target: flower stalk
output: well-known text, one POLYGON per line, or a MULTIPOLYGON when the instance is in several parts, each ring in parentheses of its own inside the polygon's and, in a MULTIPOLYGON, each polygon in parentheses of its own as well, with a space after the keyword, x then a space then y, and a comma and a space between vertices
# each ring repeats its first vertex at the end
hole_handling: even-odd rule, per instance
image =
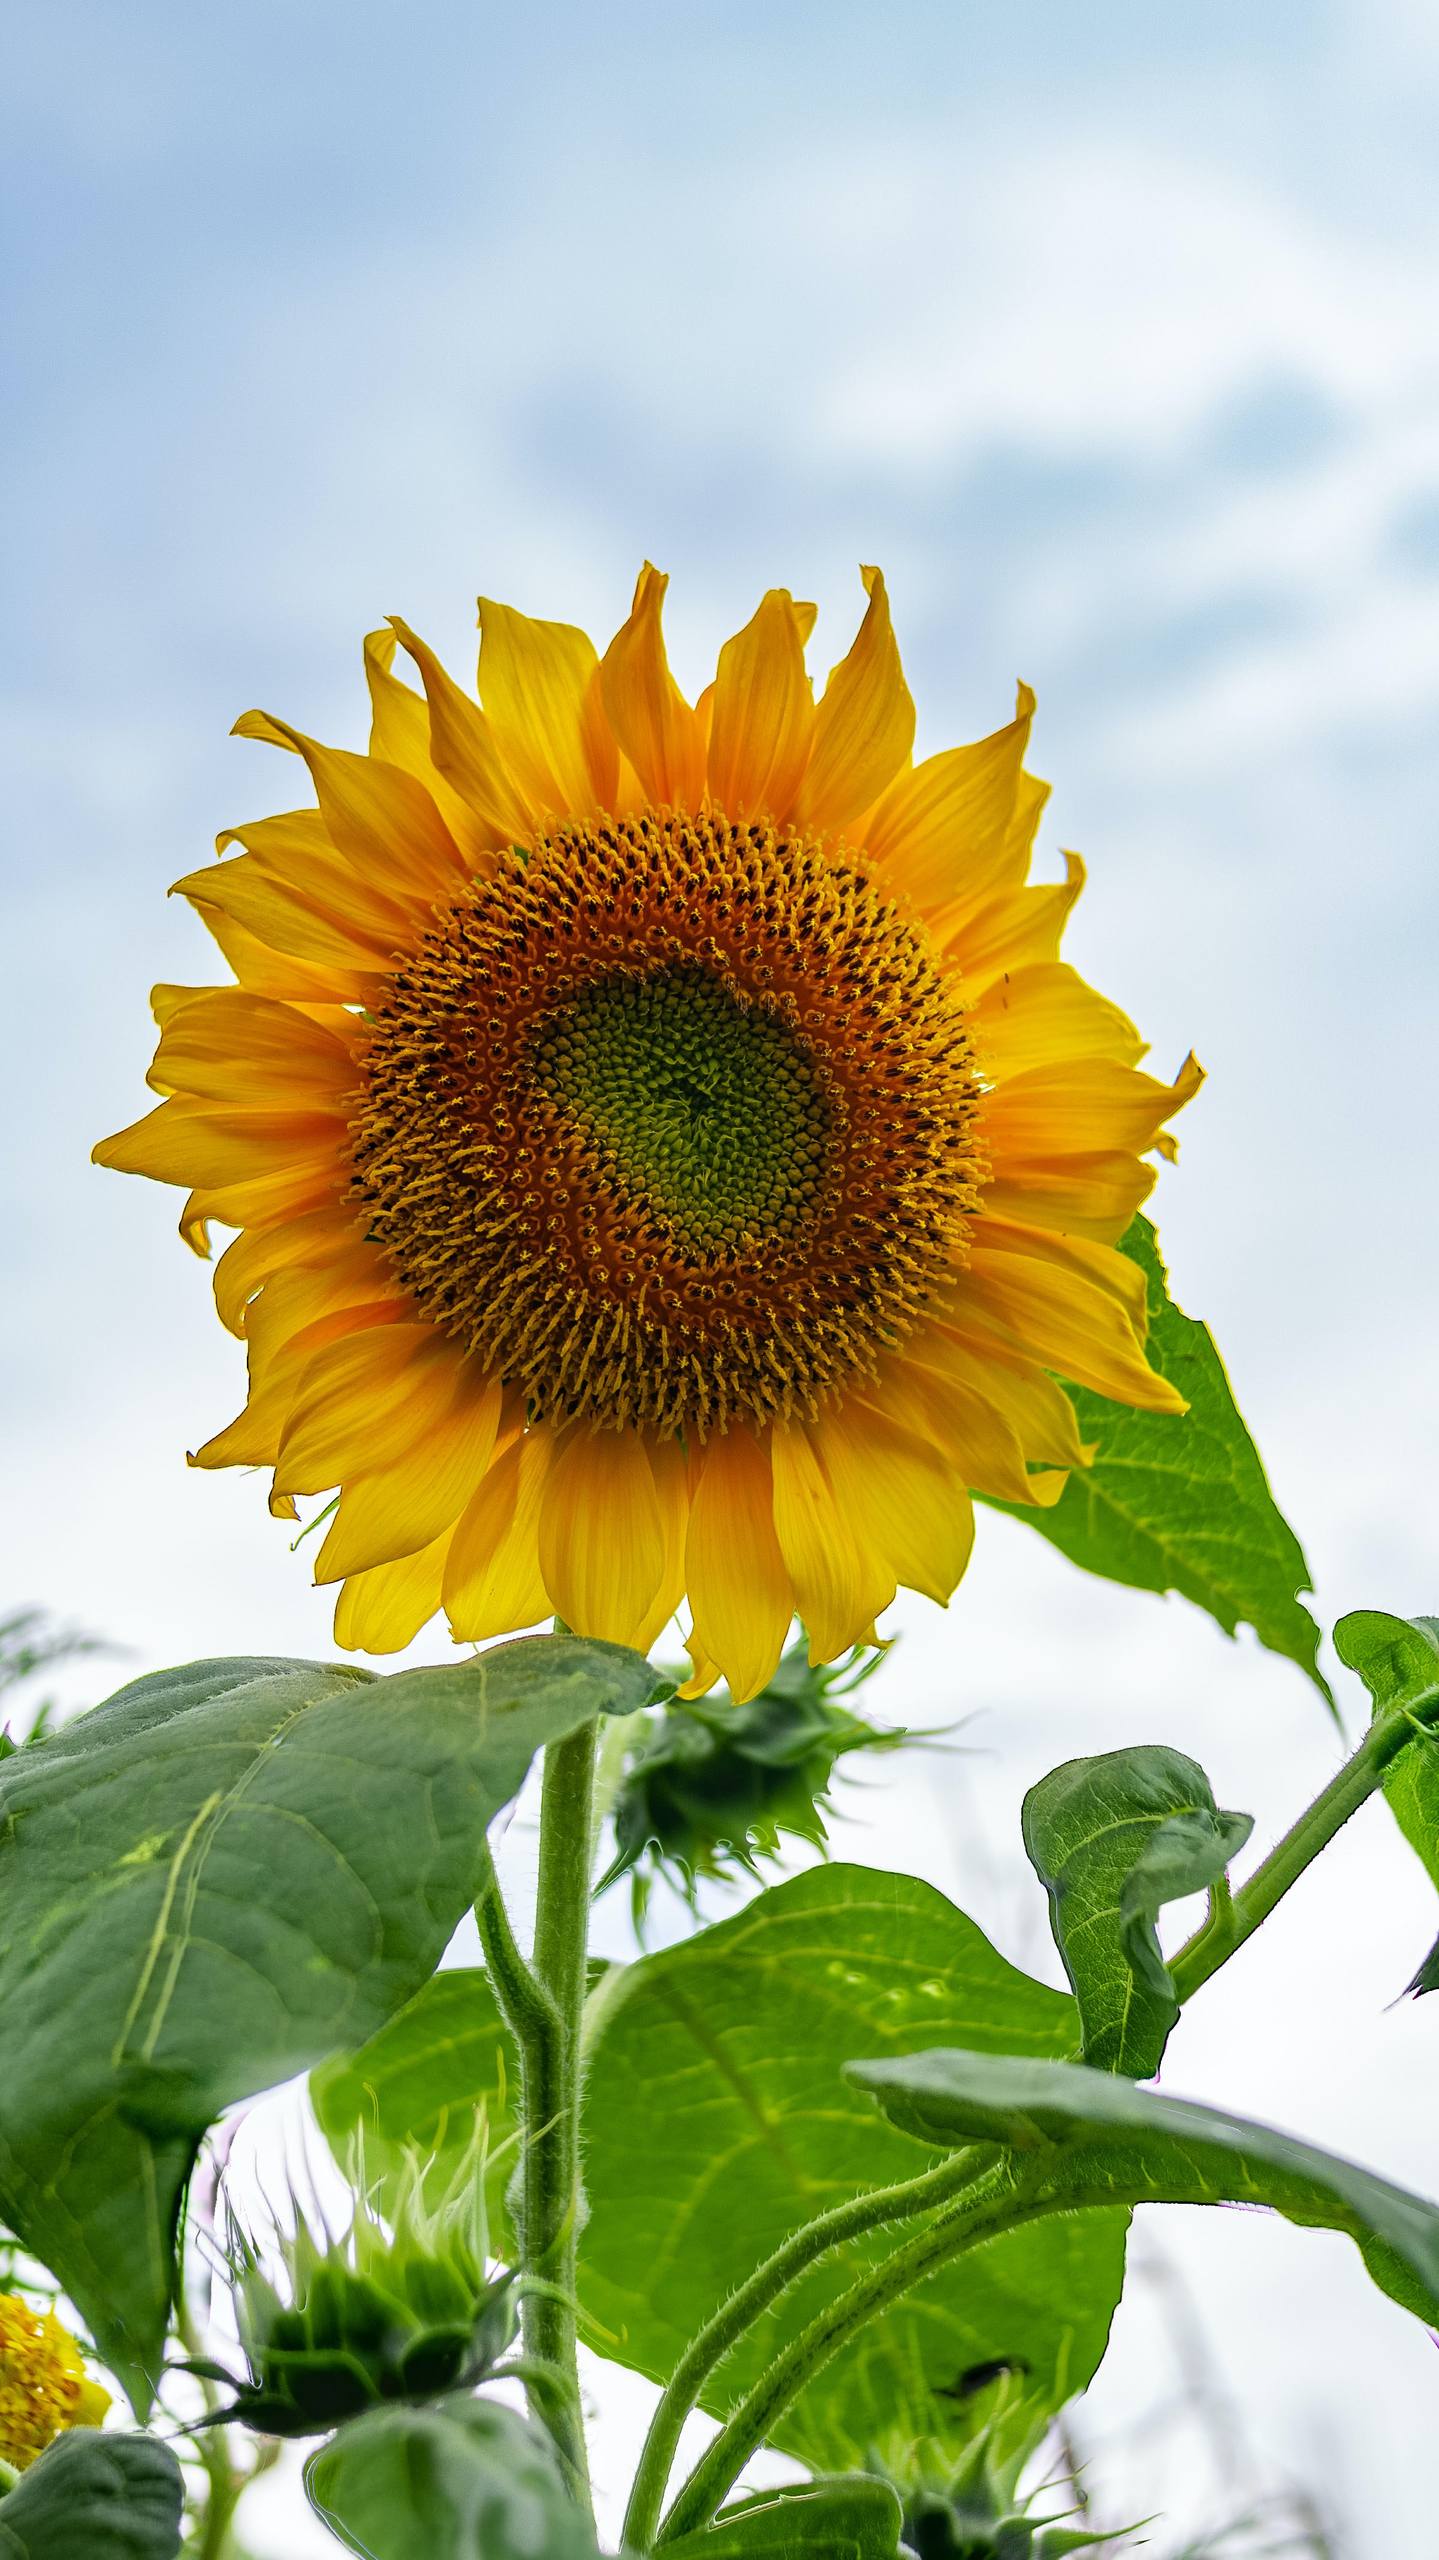
POLYGON ((523 2277, 522 2308, 522 2333, 530 2410, 552 2435, 580 2504, 589 2505, 588 2465, 578 2373, 575 2299, 577 2242, 582 2212, 580 2165, 581 2027, 584 2006, 599 1722, 595 1720, 546 1749, 542 1787, 539 1867, 533 1959, 527 1964, 515 1943, 494 1877, 476 1906, 477 1922, 495 1993, 519 2046, 525 2130, 520 2239, 523 2277))

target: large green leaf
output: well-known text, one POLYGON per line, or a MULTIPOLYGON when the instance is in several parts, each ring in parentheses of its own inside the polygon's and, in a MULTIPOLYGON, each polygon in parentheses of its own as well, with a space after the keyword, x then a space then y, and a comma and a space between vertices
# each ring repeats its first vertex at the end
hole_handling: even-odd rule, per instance
POLYGON ((1092 1467, 1074 1472, 1053 1508, 1002 1506, 1048 1538, 1078 1566, 1110 1580, 1158 1593, 1175 1591, 1211 1615, 1231 1636, 1241 1622, 1250 1624, 1264 1646, 1296 1662, 1328 1699, 1329 1690, 1315 1663, 1320 1630, 1297 1596, 1312 1587, 1304 1552, 1273 1500, 1257 1450, 1236 1406, 1221 1359, 1206 1327, 1184 1315, 1171 1301, 1154 1229, 1137 1216, 1119 1247, 1146 1273, 1149 1297, 1148 1360, 1187 1399, 1183 1417, 1133 1410, 1081 1388, 1070 1388, 1083 1438, 1099 1445, 1092 1467))
POLYGON ((845 2076, 874 2095, 888 2119, 919 2139, 953 2148, 977 2139, 1011 2146, 1018 2165, 1021 2200, 1067 2215, 1080 2205, 1161 2202, 1266 2205, 1295 2223, 1344 2231, 1355 2239, 1377 2284, 1431 2326, 1439 2323, 1439 2206, 1287 2134, 1195 2103, 1168 2098, 1087 2066, 1026 2061, 974 2051, 937 2050, 922 2054, 852 2063, 845 2076))
POLYGON ((497 2007, 487 1974, 468 1966, 439 1972, 359 2050, 333 2058, 311 2074, 310 2098, 322 2130, 342 2162, 361 2136, 366 2174, 383 2189, 411 2147, 426 2153, 425 2186, 435 2202, 446 2193, 473 2141, 477 2115, 483 2112, 488 2163, 486 2190, 490 2245, 495 2254, 507 2256, 510 2232, 505 2194, 515 2166, 513 2139, 517 2128, 518 2060, 512 2036, 497 2007))
POLYGON ((184 2482, 169 2448, 148 2437, 77 2429, 58 2438, 0 2501, 0 2560, 172 2560, 179 2549, 184 2482))
POLYGON ((896 2560, 901 2519, 900 2500, 884 2480, 856 2473, 843 2478, 811 2481, 766 2491, 722 2511, 709 2527, 665 2545, 666 2560, 896 2560))
MULTIPOLYGON (((1342 1661, 1357 1672, 1370 1690, 1376 1717, 1397 1709, 1425 1728, 1395 1761, 1384 1779, 1384 1793, 1403 1834, 1423 1862, 1432 1880, 1439 1886, 1439 1734, 1434 1730, 1439 1713, 1439 1620, 1428 1616, 1406 1621, 1379 1612, 1363 1611, 1348 1614, 1335 1628, 1334 1643, 1342 1661)), ((1437 1940, 1406 1988, 1417 1994, 1439 1989, 1439 1944, 1437 1940)))
POLYGON ((649 1666, 622 1649, 553 1637, 527 1639, 448 1666, 378 1679, 356 1669, 263 1660, 207 1663, 138 1680, 63 1732, 0 1763, 0 2213, 79 2304, 108 2362, 143 2409, 159 2365, 170 2300, 178 2206, 200 2137, 224 2107, 367 2037, 433 1970, 484 1873, 486 1825, 519 1788, 534 1751, 599 1711, 629 1712, 654 1695, 649 1666))
POLYGON ((423 2407, 398 2407, 371 2414, 345 2427, 307 2463, 305 2479, 312 2504, 348 2548, 370 2560, 600 2560, 593 2533, 565 2491, 549 2440, 511 2410, 494 2402, 457 2396, 423 2407))
POLYGON ((1165 1746, 1137 1746, 1063 1764, 1040 1779, 1024 1799, 1022 1822, 1025 1849, 1048 1891, 1055 1939, 1078 2002, 1084 2031, 1083 2059, 1096 2067, 1144 2080, 1156 2073, 1179 2006, 1154 1925, 1163 1904, 1213 1884, 1251 1834, 1252 1817, 1217 1810, 1207 1777, 1194 1761, 1165 1746))
MULTIPOLYGON (((864 2040, 899 2055, 950 2036, 990 2050, 1057 2056, 1077 2049, 1080 2027, 1073 2001, 1008 1966, 974 1925, 934 1888, 910 1878, 834 1864, 760 1893, 741 1915, 629 1968, 604 2002, 587 2087, 585 2174, 591 2214, 581 2245, 581 2298, 604 2352, 658 2379, 669 2375, 691 2335, 773 2249, 821 2212, 864 2191, 916 2175, 926 2162, 842 2081, 842 2065, 864 2040)), ((1006 2442, 1020 2444, 1096 2369, 1123 2276, 1123 2215, 1008 2236, 963 2271, 931 2279, 831 2363, 787 2413, 775 2440, 820 2472, 860 2466, 876 2455, 899 2477, 930 2451, 941 2465, 994 2410, 1003 2367, 1006 2442)), ((848 2243, 813 2266, 734 2350, 709 2387, 708 2406, 727 2411, 768 2367, 776 2349, 895 2243, 893 2230, 848 2243)))

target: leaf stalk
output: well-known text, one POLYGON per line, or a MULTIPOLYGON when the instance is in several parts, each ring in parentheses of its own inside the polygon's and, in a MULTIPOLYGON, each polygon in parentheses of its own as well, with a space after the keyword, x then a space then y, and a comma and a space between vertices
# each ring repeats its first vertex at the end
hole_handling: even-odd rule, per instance
POLYGON ((1397 1757, 1415 1740, 1432 1740, 1435 1720, 1439 1718, 1438 1692, 1420 1716, 1411 1703, 1386 1710, 1374 1718, 1356 1750, 1232 1897, 1212 1899, 1204 1922, 1172 1959, 1168 1969, 1182 2005, 1245 1943, 1364 1802, 1379 1789, 1397 1757))
POLYGON ((784 2242, 734 2292, 689 2343, 674 2370, 654 2414, 634 2480, 622 2534, 622 2549, 645 2552, 653 2545, 664 2493, 682 2429, 708 2378, 743 2334, 800 2275, 830 2250, 856 2238, 944 2204, 972 2182, 980 2154, 971 2148, 946 2159, 938 2168, 850 2200, 802 2226, 784 2242))

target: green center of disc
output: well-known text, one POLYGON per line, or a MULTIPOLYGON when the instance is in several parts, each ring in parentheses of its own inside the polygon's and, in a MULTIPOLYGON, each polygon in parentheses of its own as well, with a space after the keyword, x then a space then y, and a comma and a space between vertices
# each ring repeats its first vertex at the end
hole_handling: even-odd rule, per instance
POLYGON ((603 1162, 617 1191, 644 1205, 686 1254, 708 1258, 739 1250, 756 1237, 791 1234, 814 1207, 828 1158, 831 1114, 808 1051, 784 1021, 735 995, 701 968, 681 968, 646 977, 617 976, 594 984, 543 1022, 532 1045, 531 1066, 544 1095, 603 1162))

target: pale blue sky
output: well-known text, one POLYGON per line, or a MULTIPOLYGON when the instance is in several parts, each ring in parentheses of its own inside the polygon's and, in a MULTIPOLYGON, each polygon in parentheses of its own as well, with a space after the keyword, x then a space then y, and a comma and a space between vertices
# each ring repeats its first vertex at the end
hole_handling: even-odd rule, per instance
MULTIPOLYGON (((285 796, 271 757, 225 734, 253 701, 346 741, 362 734, 359 635, 399 610, 465 666, 478 587, 607 633, 646 553, 671 571, 674 652, 693 681, 770 582, 818 597, 820 668, 840 653, 859 608, 858 560, 885 563, 928 747, 996 724, 1021 673, 1040 690, 1035 761, 1056 783, 1049 848, 1077 844, 1092 865, 1075 955, 1138 1017, 1168 1072, 1193 1041, 1212 1073, 1159 1204, 1177 1294, 1212 1323, 1316 1572, 1325 1623, 1353 1604, 1436 1608, 1432 972, 1439 765, 1439 21, 1423 0, 1338 5, 658 7, 49 4, 10 29, 0 185, 8 215, 3 726, 7 781, 6 1176, 7 1594, 84 1617, 146 1662, 223 1649, 323 1651, 327 1617, 251 1484, 188 1476, 182 1454, 232 1411, 241 1382, 163 1194, 88 1169, 91 1139, 142 1108, 149 980, 206 973, 203 937, 163 892, 224 825, 285 796)), ((859 1850, 895 1863, 914 1851, 1000 1935, 1024 1934, 1004 1871, 1022 1784, 1065 1751, 1148 1737, 1180 1740, 1271 1830, 1328 1765, 1330 1743, 1298 1680, 1182 1610, 1088 1589, 1023 1533, 996 1522, 950 1617, 915 1608, 890 1684, 893 1715, 983 1707, 987 1762, 921 1771, 859 1850)), ((1433 1921, 1426 1889, 1375 1818, 1300 1920, 1175 2041, 1170 2081, 1299 2124, 1439 2191, 1430 2099, 1439 2027, 1425 2008, 1380 2015, 1433 1921), (1352 2065, 1306 2038, 1302 2017, 1352 2040, 1352 2065), (1399 1907, 1355 1923, 1371 1889, 1399 1907)), ((1421 2548, 1429 2496, 1410 2429, 1432 2422, 1433 2354, 1389 2306, 1370 2307, 1344 2247, 1212 2220, 1182 2245, 1280 2458, 1318 2467, 1348 2512, 1346 2560, 1421 2548)))

